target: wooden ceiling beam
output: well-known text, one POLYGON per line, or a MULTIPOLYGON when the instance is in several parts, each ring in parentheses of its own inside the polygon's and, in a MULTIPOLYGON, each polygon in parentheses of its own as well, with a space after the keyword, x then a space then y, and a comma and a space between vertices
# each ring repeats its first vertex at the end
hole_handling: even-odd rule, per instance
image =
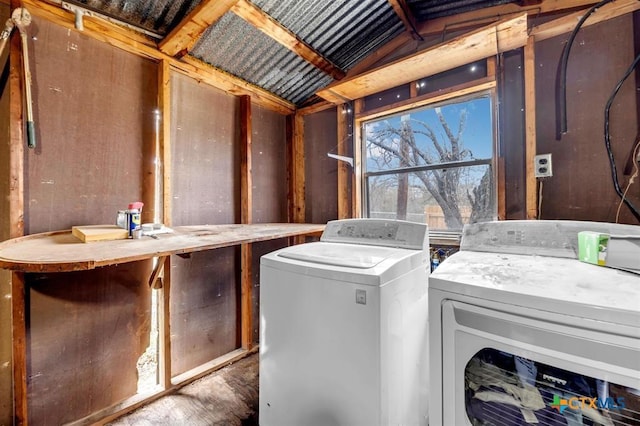
POLYGON ((493 56, 499 53, 524 46, 527 41, 527 14, 523 13, 513 18, 502 21, 456 38, 452 40, 395 61, 359 75, 335 83, 317 92, 318 96, 336 104, 359 98, 404 84, 478 60, 493 56))
POLYGON ((345 73, 300 39, 294 34, 248 0, 240 0, 232 7, 231 11, 279 43, 319 69, 330 75, 336 80, 344 79, 345 73))
MULTIPOLYGON (((261 88, 215 68, 190 56, 185 56, 181 61, 160 51, 154 41, 137 32, 116 25, 98 18, 84 17, 84 35, 108 44, 128 52, 156 61, 167 60, 173 69, 200 81, 237 96, 250 94, 254 103, 273 111, 286 115, 295 112, 295 105, 288 101, 261 88)), ((21 0, 24 7, 26 7, 32 15, 40 17, 75 32, 75 15, 57 6, 38 0, 21 0)))
POLYGON ((159 49, 164 53, 171 56, 182 56, 189 52, 207 29, 211 25, 217 21, 236 4, 239 0, 204 0, 190 12, 158 45, 159 49))
MULTIPOLYGON (((582 10, 542 24, 533 27, 530 34, 534 37, 535 42, 537 42, 560 35, 572 32, 578 22, 587 10, 582 10)), ((584 23, 582 27, 588 26, 614 18, 640 9, 640 1, 636 0, 619 0, 608 4, 597 9, 584 23)))
POLYGON ((405 0, 388 0, 394 11, 403 23, 406 31, 410 34, 413 39, 418 40, 422 39, 421 35, 417 31, 417 26, 415 18, 407 4, 405 0))
POLYGON ((509 3, 445 17, 428 20, 419 24, 418 29, 420 35, 424 37, 439 34, 445 35, 448 32, 470 29, 489 24, 516 14, 520 14, 526 12, 532 17, 553 13, 558 13, 567 10, 586 7, 597 3, 597 1, 591 0, 544 0, 536 5, 520 5, 516 3, 509 3))

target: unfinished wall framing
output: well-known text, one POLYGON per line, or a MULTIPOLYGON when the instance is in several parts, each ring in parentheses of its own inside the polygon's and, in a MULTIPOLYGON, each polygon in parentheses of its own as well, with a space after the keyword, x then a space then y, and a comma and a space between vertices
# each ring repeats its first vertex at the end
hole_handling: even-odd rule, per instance
MULTIPOLYGON (((112 223, 116 212, 132 200, 145 201, 143 222, 165 217, 167 225, 237 223, 240 219, 241 190, 239 177, 240 159, 239 148, 240 128, 239 98, 173 70, 170 61, 153 62, 35 16, 34 87, 39 146, 25 155, 25 231, 31 233, 68 229, 75 224, 112 223), (154 197, 164 198, 157 211, 154 197), (159 190, 154 180, 163 180, 159 190), (156 158, 163 160, 159 171, 156 158)), ((146 283, 151 271, 151 260, 80 273, 24 274, 13 274, 13 288, 24 282, 27 323, 26 342, 19 350, 29 376, 19 381, 17 413, 12 414, 11 365, 7 360, 0 370, 8 379, 2 381, 1 423, 59 424, 76 421, 88 423, 111 417, 120 410, 140 405, 145 398, 138 395, 136 363, 149 344, 151 290, 146 283)), ((159 356, 170 360, 160 365, 160 382, 167 390, 241 355, 240 317, 240 247, 234 247, 167 259, 160 302, 165 321, 159 356)), ((287 222, 286 116, 255 105, 252 156, 256 158, 253 213, 257 222, 287 222)), ((290 243, 287 239, 248 245, 258 263, 260 255, 290 243)), ((3 322, 0 356, 11 359, 11 331, 8 320, 3 322)), ((257 290, 247 295, 247 310, 259 318, 257 290)), ((9 215, 3 217, 1 239, 16 236, 9 215)), ((257 319, 248 325, 247 347, 259 339, 257 319)), ((20 131, 19 137, 7 138, 2 150, 25 144, 20 131)), ((248 288, 258 288, 259 263, 253 267, 248 288)), ((12 273, 2 272, 3 285, 10 292, 12 273)), ((9 97, 3 94, 0 107, 9 110, 9 97)), ((11 212, 15 203, 3 203, 0 208, 11 212)), ((8 174, 13 166, 3 163, 0 172, 8 174)), ((20 129, 20 121, 12 122, 12 129, 20 129)), ((9 128, 9 112, 3 128, 9 128)))
MULTIPOLYGON (((111 33, 90 21, 84 34, 74 31, 72 15, 45 4, 35 18, 33 48, 38 149, 25 152, 17 38, 12 39, 11 64, 2 70, 0 106, 0 199, 0 240, 31 233, 70 228, 74 224, 112 223, 115 212, 138 198, 146 203, 144 222, 158 217, 170 225, 285 222, 289 221, 323 223, 339 217, 357 216, 360 208, 359 185, 350 186, 349 178, 359 173, 359 153, 343 143, 359 136, 359 125, 349 129, 351 118, 341 113, 344 106, 321 105, 293 115, 290 106, 263 93, 203 75, 192 59, 180 63, 147 45, 124 41, 117 30, 111 33), (355 157, 354 170, 327 156, 327 152, 355 157), (155 159, 162 158, 162 171, 156 169, 155 159), (154 186, 162 173, 162 189, 154 186)), ((79 273, 13 274, 0 270, 0 423, 58 424, 75 421, 89 423, 113 416, 119 410, 142 404, 147 396, 136 396, 136 363, 149 341, 151 260, 79 273), (9 328, 10 293, 16 315, 25 315, 30 327, 25 331, 9 328), (18 380, 15 413, 11 394, 12 342, 18 380), (23 297, 29 309, 19 311, 23 297)), ((638 20, 628 14, 581 29, 580 41, 572 50, 569 72, 569 133, 560 141, 555 141, 555 71, 566 33, 545 39, 533 30, 536 43, 500 54, 495 69, 499 102, 499 126, 504 198, 501 210, 505 219, 532 218, 532 187, 528 161, 532 152, 554 154, 554 177, 545 180, 540 218, 615 221, 618 200, 611 186, 599 112, 615 84, 639 49, 633 44, 638 20), (532 80, 535 98, 535 120, 531 120, 532 80)), ((292 242, 281 239, 169 258, 160 284, 161 340, 160 390, 154 397, 246 353, 259 341, 259 257, 292 242)), ((636 85, 632 78, 623 86, 612 112, 613 143, 621 180, 628 179, 625 168, 638 128, 636 85)), ((353 103, 355 119, 365 114, 361 98, 353 103)), ((620 223, 636 223, 626 208, 621 209, 620 223)), ((632 186, 628 197, 640 205, 638 185, 632 186)), ((422 95, 409 88, 413 102, 422 95)), ((0 2, 0 18, 9 10, 0 2)), ((32 0, 25 0, 26 6, 38 8, 32 0)))
MULTIPOLYGON (((10 271, 0 270, 0 425, 9 425, 12 421, 13 398, 12 389, 12 338, 11 327, 5 325, 11 324, 11 275, 10 271)), ((0 194, 4 195, 10 193, 10 168, 9 99, 9 85, 7 84, 9 76, 8 49, 0 59, 0 170, 0 194)), ((0 196, 0 242, 10 238, 10 202, 8 196, 0 196)), ((9 15, 9 5, 0 4, 0 22, 5 22, 9 15)))
MULTIPOLYGON (((572 49, 568 64, 567 78, 568 132, 556 141, 555 92, 556 69, 561 53, 561 48, 568 36, 564 34, 535 43, 536 71, 537 153, 551 153, 553 157, 553 177, 544 179, 543 183, 541 211, 538 218, 615 222, 620 199, 614 191, 608 157, 604 142, 604 107, 616 84, 622 77, 638 53, 633 34, 638 32, 631 13, 581 29, 572 49)), ((611 142, 621 187, 625 187, 630 176, 629 159, 636 142, 638 127, 636 96, 637 82, 633 74, 622 87, 612 106, 610 116, 611 142)), ((619 219, 620 223, 638 224, 627 207, 622 206, 619 219)), ((640 185, 631 185, 628 196, 636 206, 640 208, 640 185)))

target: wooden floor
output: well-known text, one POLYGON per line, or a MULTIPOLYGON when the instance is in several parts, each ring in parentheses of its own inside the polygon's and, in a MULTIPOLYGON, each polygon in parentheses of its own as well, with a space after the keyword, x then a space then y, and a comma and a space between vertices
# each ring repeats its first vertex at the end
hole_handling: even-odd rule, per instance
POLYGON ((258 425, 258 380, 259 358, 258 354, 254 354, 233 364, 200 379, 182 388, 174 394, 166 396, 108 424, 115 426, 187 425, 192 426, 218 425, 233 426, 249 426, 258 425))

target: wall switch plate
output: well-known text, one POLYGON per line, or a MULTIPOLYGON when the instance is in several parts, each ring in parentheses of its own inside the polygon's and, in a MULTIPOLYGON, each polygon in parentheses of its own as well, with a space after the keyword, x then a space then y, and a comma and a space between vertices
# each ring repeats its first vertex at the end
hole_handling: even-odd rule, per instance
POLYGON ((534 156, 534 173, 536 178, 549 177, 553 176, 552 169, 552 154, 542 154, 534 156))

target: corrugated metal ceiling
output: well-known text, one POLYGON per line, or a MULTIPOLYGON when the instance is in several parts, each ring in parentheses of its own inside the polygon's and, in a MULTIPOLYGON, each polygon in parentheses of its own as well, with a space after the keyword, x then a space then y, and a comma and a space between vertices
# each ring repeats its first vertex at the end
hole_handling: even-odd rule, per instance
POLYGON ((517 0, 426 0, 407 0, 407 4, 418 21, 426 21, 438 18, 476 10, 508 3, 513 3, 517 0))
POLYGON ((144 29, 161 35, 165 35, 179 23, 193 8, 200 3, 200 0, 157 0, 153 1, 139 0, 64 0, 69 3, 79 5, 144 29))
POLYGON ((300 103, 317 90, 331 82, 332 78, 278 43, 254 27, 232 13, 227 13, 216 24, 209 28, 191 52, 192 55, 210 64, 263 88, 296 104, 300 103))
MULTIPOLYGON (((255 5, 338 68, 346 72, 372 52, 404 31, 404 25, 387 0, 252 0, 255 5)), ((239 17, 232 12, 227 12, 221 19, 210 27, 195 45, 190 54, 216 67, 263 88, 297 105, 303 105, 319 89, 331 83, 334 78, 309 63, 239 17)), ((202 1, 200 0, 71 0, 68 1, 165 37, 173 29, 202 1)), ((506 3, 514 0, 406 0, 410 11, 418 22, 506 3)))
POLYGON ((351 1, 347 0, 257 0, 253 2, 277 21, 287 28, 342 70, 347 71, 366 55, 382 44, 403 31, 402 23, 391 7, 388 1, 372 0, 351 1))

